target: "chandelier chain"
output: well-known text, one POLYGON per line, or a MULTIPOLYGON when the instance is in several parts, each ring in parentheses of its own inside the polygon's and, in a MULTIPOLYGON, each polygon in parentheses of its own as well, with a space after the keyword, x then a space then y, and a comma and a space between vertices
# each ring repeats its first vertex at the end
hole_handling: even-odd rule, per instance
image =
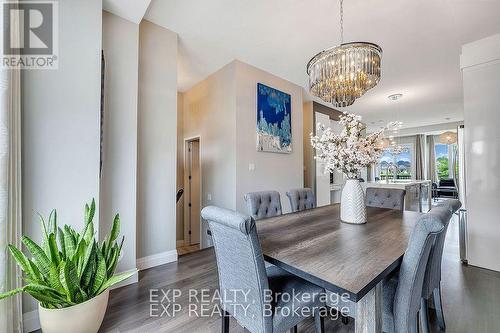
POLYGON ((315 55, 309 62, 307 66, 307 73, 309 76, 309 90, 312 95, 321 98, 324 102, 332 103, 334 107, 344 107, 352 105, 354 101, 364 95, 366 91, 370 90, 378 84, 381 76, 381 67, 382 49, 376 44, 365 42, 356 42, 344 43, 343 8, 344 0, 339 0, 340 44, 325 50, 315 55))
POLYGON ((340 44, 343 44, 344 39, 343 22, 343 0, 340 0, 340 44))

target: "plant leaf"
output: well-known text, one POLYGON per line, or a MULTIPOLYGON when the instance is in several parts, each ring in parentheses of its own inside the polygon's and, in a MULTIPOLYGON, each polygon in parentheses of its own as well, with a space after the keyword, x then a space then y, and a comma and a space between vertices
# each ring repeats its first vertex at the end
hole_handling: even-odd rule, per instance
POLYGON ((87 246, 85 241, 82 237, 78 243, 75 253, 73 255, 72 260, 74 263, 78 263, 78 261, 83 260, 83 259, 85 252, 87 246))
POLYGON ((59 243, 61 250, 62 256, 62 260, 65 260, 66 258, 66 250, 65 246, 64 233, 61 229, 62 228, 58 228, 58 235, 59 243))
POLYGON ((42 283, 44 282, 44 278, 38 267, 35 262, 31 261, 33 260, 28 259, 28 260, 30 267, 30 274, 35 278, 30 280, 34 281, 32 282, 42 283))
POLYGON ((25 290, 24 289, 22 286, 22 288, 18 288, 8 291, 4 293, 0 293, 0 300, 1 300, 8 297, 12 296, 21 292, 25 290))
POLYGON ((60 271, 59 267, 52 263, 49 275, 49 279, 48 280, 51 287, 56 290, 60 293, 62 294, 66 294, 66 291, 62 284, 60 280, 60 271))
POLYGON ((104 257, 106 257, 107 252, 108 250, 109 244, 107 244, 107 239, 106 237, 102 244, 101 248, 101 252, 104 257))
POLYGON ((29 261, 25 255, 13 245, 9 244, 8 247, 12 255, 25 274, 27 274, 29 278, 33 279, 37 278, 36 277, 32 275, 30 266, 29 261))
POLYGON ((90 296, 95 296, 101 286, 106 279, 106 275, 107 273, 105 260, 100 251, 96 251, 97 255, 97 269, 95 273, 94 280, 92 287, 92 291, 90 296))
POLYGON ((96 207, 95 200, 93 197, 90 207, 90 209, 88 221, 92 221, 95 213, 96 207))
POLYGON ((95 244, 95 237, 92 237, 91 241, 90 241, 85 250, 84 256, 83 257, 82 264, 78 273, 79 277, 81 278, 86 269, 94 250, 95 244))
POLYGON ((90 258, 86 266, 83 270, 83 274, 81 278, 81 283, 86 290, 90 290, 91 292, 91 284, 93 276, 95 271, 96 261, 96 257, 97 255, 94 247, 90 256, 90 258))
POLYGON ((83 238, 87 243, 91 240, 94 235, 94 228, 93 221, 88 222, 83 233, 83 238))
POLYGON ((39 269, 43 276, 48 276, 50 271, 50 260, 42 249, 34 242, 27 236, 23 236, 22 241, 23 243, 33 256, 37 265, 38 269, 39 269))
POLYGON ((46 304, 48 304, 47 303, 52 305, 56 308, 63 307, 74 304, 73 302, 67 301, 60 297, 49 292, 44 292, 39 290, 39 288, 35 287, 34 288, 32 284, 30 284, 24 287, 24 291, 26 292, 36 299, 40 302, 46 304))
POLYGON ((80 237, 79 233, 77 233, 74 229, 70 229, 72 235, 75 242, 75 249, 80 239, 80 237))
POLYGON ((59 299, 64 300, 64 297, 55 289, 49 286, 44 285, 40 284, 30 283, 24 287, 26 292, 28 290, 33 291, 50 294, 54 297, 57 298, 61 298, 59 299))
POLYGON ((69 226, 65 225, 64 228, 64 240, 65 246, 66 258, 72 258, 74 254, 76 246, 76 243, 73 235, 69 226))
POLYGON ((57 245, 56 241, 56 237, 54 233, 51 233, 49 236, 49 245, 51 260, 57 266, 58 266, 61 260, 60 254, 57 245))
POLYGON ((55 209, 53 209, 50 214, 49 217, 48 231, 46 231, 50 234, 51 233, 56 234, 57 232, 57 213, 55 209))
POLYGON ((86 202, 84 209, 84 216, 85 224, 87 223, 89 215, 90 209, 88 204, 86 202))
POLYGON ((112 227, 111 232, 109 238, 109 244, 113 243, 118 237, 118 236, 120 232, 120 219, 119 214, 116 214, 114 218, 112 227))
POLYGON ((79 280, 77 275, 76 268, 75 264, 70 260, 62 263, 60 271, 60 281, 67 293, 67 296, 69 296, 69 301, 76 301, 77 297, 77 292, 81 289, 80 286, 79 280))
POLYGON ((88 204, 85 205, 85 225, 92 221, 95 213, 95 199, 93 198, 90 206, 90 208, 88 204))
POLYGON ((48 241, 48 233, 47 229, 43 216, 40 214, 38 214, 41 228, 42 232, 42 247, 44 250, 47 256, 51 255, 50 254, 50 251, 48 241))
POLYGON ((122 273, 117 275, 112 276, 111 278, 104 282, 102 286, 98 290, 97 294, 99 294, 108 288, 116 284, 129 278, 136 273, 136 269, 134 271, 122 273))
POLYGON ((119 245, 115 244, 110 252, 110 257, 108 261, 107 262, 107 278, 110 278, 113 274, 116 266, 118 254, 118 246, 119 245))

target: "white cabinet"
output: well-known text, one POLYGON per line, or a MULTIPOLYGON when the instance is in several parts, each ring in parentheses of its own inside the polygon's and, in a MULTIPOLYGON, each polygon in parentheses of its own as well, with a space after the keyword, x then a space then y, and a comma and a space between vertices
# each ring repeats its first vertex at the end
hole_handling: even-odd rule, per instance
POLYGON ((461 64, 463 76, 464 102, 464 127, 467 213, 468 239, 468 258, 469 264, 489 269, 500 271, 500 261, 497 256, 500 251, 499 199, 500 183, 500 104, 498 96, 500 89, 500 34, 462 46, 461 64))

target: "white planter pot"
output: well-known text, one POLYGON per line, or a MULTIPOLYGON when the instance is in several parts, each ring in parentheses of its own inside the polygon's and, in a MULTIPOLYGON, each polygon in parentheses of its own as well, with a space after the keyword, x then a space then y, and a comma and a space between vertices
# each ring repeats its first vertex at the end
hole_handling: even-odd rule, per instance
POLYGON ((39 305, 39 316, 41 327, 43 333, 97 333, 101 325, 106 311, 109 295, 109 288, 106 291, 95 297, 85 302, 70 307, 59 309, 45 309, 39 305))
POLYGON ((342 221, 348 223, 357 224, 361 224, 366 223, 366 214, 365 199, 364 192, 358 179, 348 179, 345 184, 342 190, 341 199, 340 216, 342 221))

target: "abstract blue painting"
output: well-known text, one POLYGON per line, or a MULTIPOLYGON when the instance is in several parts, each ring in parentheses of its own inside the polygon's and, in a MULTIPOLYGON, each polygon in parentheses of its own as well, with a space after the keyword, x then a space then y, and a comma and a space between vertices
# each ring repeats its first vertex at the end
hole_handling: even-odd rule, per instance
POLYGON ((257 150, 265 152, 288 153, 292 153, 292 138, 291 115, 291 96, 288 94, 260 83, 257 83, 257 150))

